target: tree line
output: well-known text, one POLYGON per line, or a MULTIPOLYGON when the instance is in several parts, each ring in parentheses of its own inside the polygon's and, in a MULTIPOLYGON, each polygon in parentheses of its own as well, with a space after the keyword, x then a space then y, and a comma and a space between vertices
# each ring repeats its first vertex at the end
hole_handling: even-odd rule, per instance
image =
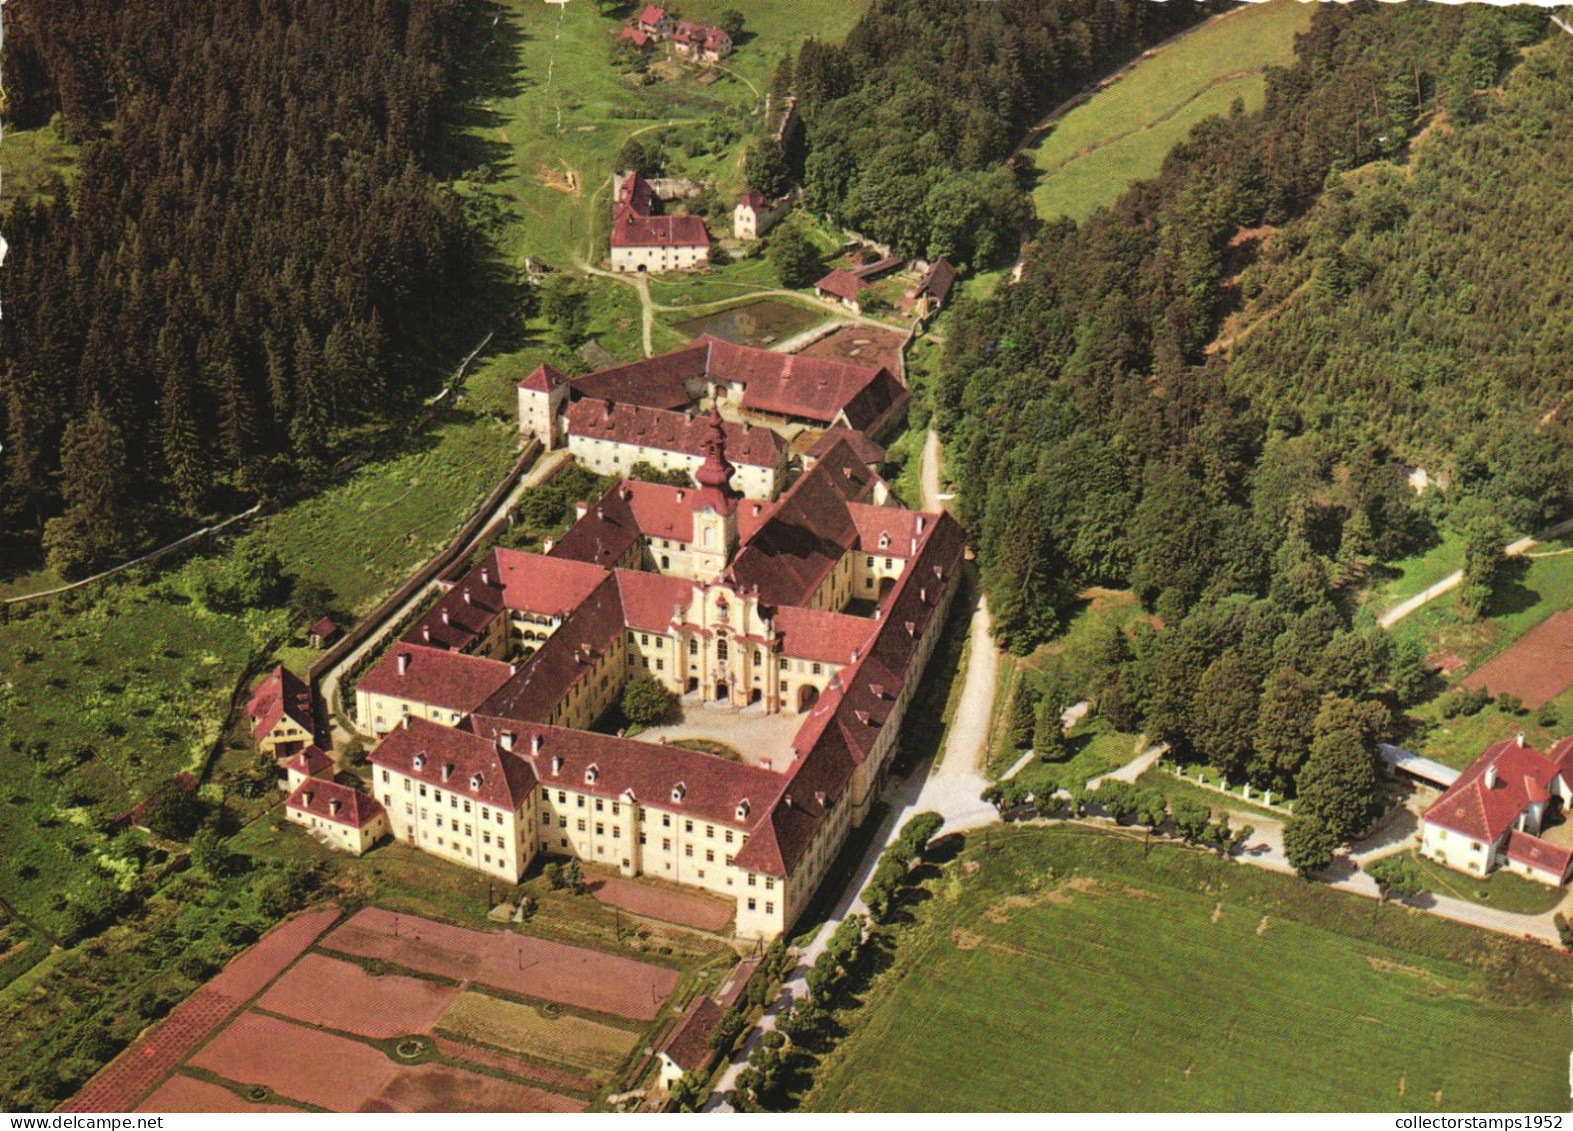
MULTIPOLYGON (((792 94, 806 126, 804 141, 790 157, 800 164, 807 208, 912 256, 945 256, 958 265, 975 267, 1014 257, 1023 233, 1033 224, 1029 162, 1006 162, 1019 139, 1041 115, 1097 77, 1179 30, 1228 6, 1218 2, 1155 5, 1142 0, 1007 0, 982 6, 967 0, 875 0, 839 47, 810 39, 777 72, 770 91, 780 104, 792 94)), ((749 170, 752 186, 770 193, 784 189, 783 166, 771 142, 756 143, 749 170)))
POLYGON ((1098 707, 1122 729, 1139 729, 1260 788, 1297 792, 1296 857, 1314 862, 1362 825, 1377 782, 1371 742, 1426 691, 1425 655, 1395 643, 1358 611, 1360 591, 1381 565, 1434 543, 1439 525, 1455 525, 1478 550, 1472 568, 1484 608, 1502 535, 1565 510, 1573 477, 1549 342, 1566 331, 1545 315, 1558 303, 1567 252, 1551 235, 1567 206, 1549 180, 1572 111, 1565 51, 1539 50, 1507 75, 1547 26, 1542 10, 1358 3, 1320 7, 1291 67, 1269 70, 1263 110, 1204 121, 1168 157, 1160 174, 1083 223, 1049 224, 1027 251, 1021 283, 954 312, 933 399, 1003 644, 1023 654, 1057 633, 1085 585, 1130 587, 1154 616, 1132 634, 1111 630, 1091 664, 1098 707), (1415 463, 1450 473, 1450 490, 1416 497, 1405 475, 1415 463), (1501 100, 1482 92, 1508 76, 1501 100))
POLYGON ((455 198, 439 183, 444 108, 457 96, 464 0, 350 0, 325 6, 300 0, 25 0, 9 6, 4 74, 16 129, 58 118, 60 130, 83 144, 78 181, 10 214, 0 354, 3 359, 4 521, 11 560, 26 561, 44 547, 52 564, 70 576, 126 556, 164 526, 278 490, 329 465, 346 430, 384 420, 429 369, 435 309, 474 286, 481 254, 455 198))

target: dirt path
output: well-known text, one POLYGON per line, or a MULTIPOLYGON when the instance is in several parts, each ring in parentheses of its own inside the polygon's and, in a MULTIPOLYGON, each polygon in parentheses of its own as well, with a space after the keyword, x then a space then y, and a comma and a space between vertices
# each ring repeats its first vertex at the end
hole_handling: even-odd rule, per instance
MULTIPOLYGON (((1378 625, 1387 629, 1432 600, 1458 587, 1463 580, 1463 572, 1459 569, 1426 589, 1393 607, 1378 618, 1378 625)), ((1541 542, 1573 529, 1573 517, 1559 522, 1537 535, 1519 539, 1504 548, 1504 555, 1510 557, 1529 555, 1529 551, 1541 542)))
POLYGON ((924 509, 935 513, 941 509, 939 468, 942 455, 940 441, 936 431, 931 428, 927 434, 921 458, 920 478, 924 509))

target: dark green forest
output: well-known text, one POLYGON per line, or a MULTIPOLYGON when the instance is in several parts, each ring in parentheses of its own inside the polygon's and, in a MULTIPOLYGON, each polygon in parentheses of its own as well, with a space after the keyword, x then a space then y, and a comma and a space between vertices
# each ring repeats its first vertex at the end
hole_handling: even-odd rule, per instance
POLYGON ((1229 6, 1219 2, 1154 4, 1144 0, 1008 0, 984 5, 967 0, 876 0, 838 48, 810 40, 777 79, 779 88, 794 91, 807 128, 803 183, 807 207, 908 255, 946 256, 961 266, 982 266, 1015 254, 1021 233, 1032 225, 1033 206, 1019 171, 1005 163, 1023 134, 1048 110, 1147 47, 1229 6))
POLYGON ((462 0, 21 0, 8 5, 4 66, 12 129, 36 126, 59 114, 61 130, 83 144, 80 179, 70 192, 10 214, 1 343, 4 555, 21 565, 45 549, 52 565, 71 576, 117 560, 170 527, 188 527, 190 518, 283 492, 330 465, 347 430, 384 421, 410 399, 463 324, 455 315, 484 279, 484 257, 455 198, 441 185, 445 108, 459 95, 462 0))
POLYGON ((1573 208, 1562 182, 1573 158, 1573 41, 1543 42, 1547 18, 1536 9, 1358 4, 1323 6, 1289 68, 1270 71, 1263 110, 1202 123, 1154 178, 1081 225, 1055 223, 1027 249, 1022 282, 956 314, 934 401, 968 527, 976 539, 1001 642, 1023 653, 1054 635, 1083 585, 1130 586, 1166 627, 1109 636, 1101 661, 1100 709, 1123 729, 1140 729, 1259 787, 1299 791, 1294 851, 1314 861, 1359 827, 1376 784, 1371 745, 1425 686, 1424 656, 1396 646, 1355 604, 1373 568, 1432 543, 1443 523, 1462 531, 1472 549, 1465 598, 1483 608, 1501 542, 1567 510, 1573 465, 1561 405, 1569 250, 1573 208), (1415 497, 1404 470, 1417 464, 1452 477, 1449 491, 1415 497))

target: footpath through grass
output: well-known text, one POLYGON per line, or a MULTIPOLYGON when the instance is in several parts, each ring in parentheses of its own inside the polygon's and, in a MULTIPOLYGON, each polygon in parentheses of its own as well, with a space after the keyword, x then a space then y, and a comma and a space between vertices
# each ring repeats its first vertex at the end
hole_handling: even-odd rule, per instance
POLYGON ((1261 107, 1265 93, 1264 67, 1291 63, 1294 34, 1308 29, 1315 5, 1297 0, 1270 0, 1252 4, 1188 33, 1137 64, 1130 72, 1061 119, 1034 149, 1031 156, 1043 176, 1033 195, 1040 218, 1063 216, 1079 221, 1118 198, 1133 182, 1157 175, 1165 155, 1199 122, 1212 115, 1226 115, 1237 98, 1249 112, 1261 107))
POLYGON ((1144 858, 1141 840, 1084 828, 995 830, 927 884, 932 895, 898 936, 895 962, 879 978, 826 1062, 805 1105, 812 1110, 1210 1111, 1552 1110, 1565 1101, 1567 968, 1552 951, 1163 843, 1144 858))

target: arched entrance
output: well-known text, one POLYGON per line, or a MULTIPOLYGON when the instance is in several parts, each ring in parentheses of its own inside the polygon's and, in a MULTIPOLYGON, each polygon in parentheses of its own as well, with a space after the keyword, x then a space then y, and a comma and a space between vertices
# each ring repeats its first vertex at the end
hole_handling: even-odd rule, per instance
POLYGON ((761 688, 753 688, 750 693, 749 701, 750 705, 756 704, 762 701, 763 697, 763 692, 761 688))
POLYGON ((817 701, 819 694, 818 689, 810 684, 806 684, 800 688, 798 695, 798 713, 804 713, 813 707, 817 701))
POLYGON ((698 692, 700 683, 698 677, 690 677, 687 682, 687 693, 694 693, 698 692))
POLYGON ((717 682, 716 687, 715 700, 723 702, 729 700, 729 689, 727 684, 723 682, 717 682))

